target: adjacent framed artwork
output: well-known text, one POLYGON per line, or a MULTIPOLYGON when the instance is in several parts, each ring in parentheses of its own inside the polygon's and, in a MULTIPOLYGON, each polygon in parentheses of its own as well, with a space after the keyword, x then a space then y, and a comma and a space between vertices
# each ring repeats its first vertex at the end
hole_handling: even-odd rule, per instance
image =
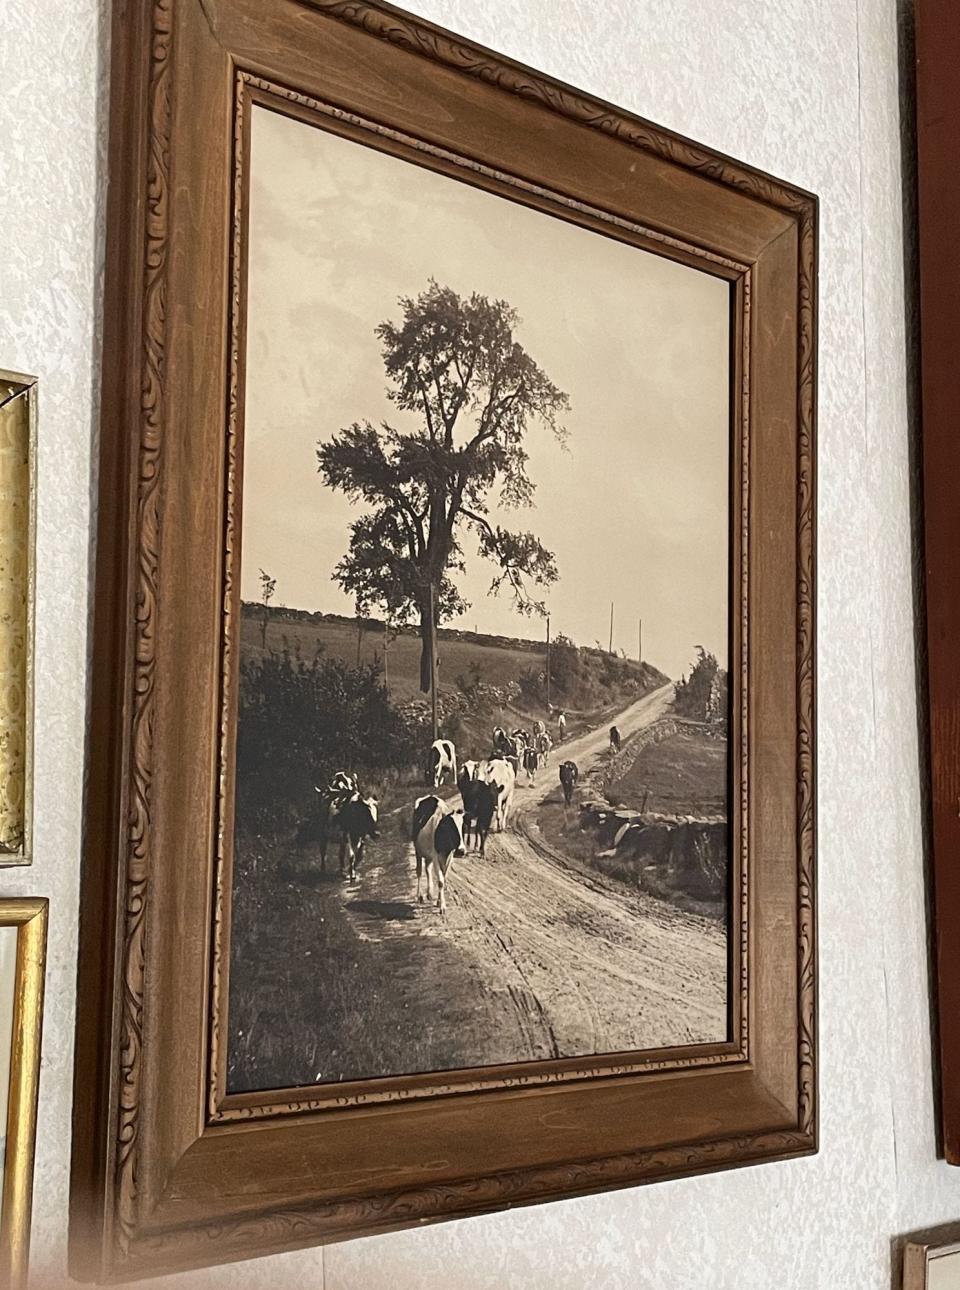
POLYGON ((32 856, 33 669, 35 482, 37 379, 0 369, 0 866, 29 864, 32 856))
POLYGON ((903 1290, 960 1290, 960 1244, 933 1245, 910 1241, 904 1246, 903 1265, 903 1290))
POLYGON ((955 386, 954 365, 957 290, 960 286, 960 256, 952 232, 960 212, 960 188, 956 168, 956 143, 960 111, 952 92, 956 56, 960 55, 960 22, 953 6, 941 0, 919 0, 916 9, 919 270, 920 276, 923 509, 933 882, 939 1056, 939 1121, 944 1155, 951 1164, 960 1164, 960 953, 955 932, 960 909, 960 752, 957 735, 960 690, 955 665, 956 644, 960 636, 960 604, 956 568, 960 523, 954 484, 960 461, 956 431, 960 400, 955 386))
POLYGON ((0 1174, 3 1183, 0 1204, 0 1283, 17 1289, 26 1285, 28 1270, 34 1158, 44 987, 47 917, 47 901, 43 899, 0 899, 0 1111, 4 1128, 0 1143, 0 1174))
POLYGON ((385 5, 341 0, 142 0, 115 7, 108 270, 91 752, 82 907, 71 1221, 72 1272, 85 1280, 129 1278, 815 1150, 814 565, 816 198, 385 5))

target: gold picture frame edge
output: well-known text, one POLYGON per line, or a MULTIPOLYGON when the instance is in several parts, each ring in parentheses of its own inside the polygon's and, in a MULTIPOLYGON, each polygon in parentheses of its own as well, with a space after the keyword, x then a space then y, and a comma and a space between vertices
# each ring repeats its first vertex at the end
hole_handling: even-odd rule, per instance
POLYGON ((37 466, 39 377, 0 367, 0 383, 17 387, 10 397, 15 398, 25 394, 27 399, 28 504, 27 527, 26 609, 27 613, 25 645, 24 742, 23 840, 19 853, 0 853, 0 869, 29 867, 33 862, 33 804, 35 673, 37 487, 37 466))
POLYGON ((0 899, 0 926, 18 926, 10 1080, 6 1121, 6 1150, 3 1162, 2 1205, 0 1212, 0 1277, 14 1290, 26 1285, 28 1269, 42 1032, 49 900, 45 898, 15 897, 0 899))

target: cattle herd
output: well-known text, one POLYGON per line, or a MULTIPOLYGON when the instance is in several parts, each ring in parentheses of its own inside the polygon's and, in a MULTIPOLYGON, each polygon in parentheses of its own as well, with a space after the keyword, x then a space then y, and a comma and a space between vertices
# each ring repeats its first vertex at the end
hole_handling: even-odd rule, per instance
MULTIPOLYGON (((438 739, 430 746, 426 766, 426 781, 436 791, 447 782, 459 789, 460 805, 451 804, 435 791, 415 799, 410 835, 416 859, 417 901, 422 904, 421 883, 426 876, 426 902, 434 902, 441 915, 445 913, 444 887, 452 858, 464 856, 471 846, 484 858, 487 836, 493 827, 500 833, 507 828, 518 778, 525 774, 528 784, 535 784, 537 773, 548 763, 553 744, 543 722, 537 721, 531 730, 517 729, 510 733, 498 725, 493 731, 491 756, 483 760, 466 760, 458 767, 456 748, 450 740, 438 739)), ((355 882, 367 840, 378 838, 378 800, 362 792, 356 775, 338 770, 328 785, 315 789, 320 796, 320 810, 308 833, 301 831, 301 839, 318 843, 322 871, 325 867, 329 841, 339 841, 341 872, 355 882)), ((565 809, 570 806, 579 774, 575 762, 565 759, 558 769, 565 809)))

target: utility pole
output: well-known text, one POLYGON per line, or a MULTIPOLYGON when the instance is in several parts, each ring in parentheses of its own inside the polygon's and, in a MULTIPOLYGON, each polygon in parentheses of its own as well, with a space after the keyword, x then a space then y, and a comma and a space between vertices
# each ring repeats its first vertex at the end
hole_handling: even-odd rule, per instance
POLYGON ((642 663, 642 617, 638 617, 638 663, 642 663))
POLYGON ((614 619, 614 602, 611 602, 610 613, 609 653, 613 654, 613 641, 614 619))
POLYGON ((357 623, 358 627, 357 644, 357 652, 356 665, 359 670, 361 662, 361 650, 363 634, 363 619, 358 615, 357 623))
POLYGON ((430 586, 429 604, 430 612, 430 646, 431 718, 432 740, 436 741, 439 737, 438 703, 437 642, 435 588, 431 579, 430 586))
POLYGON ((546 656, 545 675, 546 703, 547 713, 549 716, 551 699, 551 671, 550 648, 550 616, 548 612, 546 619, 546 656))
POLYGON ((389 680, 388 659, 389 637, 389 627, 387 619, 385 617, 384 623, 383 663, 384 665, 384 686, 387 697, 389 700, 389 680))

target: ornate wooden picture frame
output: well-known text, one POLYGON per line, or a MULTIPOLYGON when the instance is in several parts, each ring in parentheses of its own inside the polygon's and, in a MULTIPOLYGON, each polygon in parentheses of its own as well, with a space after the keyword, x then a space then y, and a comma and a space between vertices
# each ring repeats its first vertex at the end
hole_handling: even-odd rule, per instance
POLYGON ((815 198, 383 4, 329 0, 117 0, 114 17, 110 204, 91 751, 82 906, 71 1216, 73 1274, 83 1279, 124 1279, 718 1168, 808 1154, 817 1147, 814 736, 814 567, 817 207, 815 198), (703 266, 730 285, 731 781, 727 1039, 686 1045, 238 1092, 224 1078, 233 831, 238 585, 234 560, 242 493, 243 354, 251 113, 265 108, 685 265, 703 266))

